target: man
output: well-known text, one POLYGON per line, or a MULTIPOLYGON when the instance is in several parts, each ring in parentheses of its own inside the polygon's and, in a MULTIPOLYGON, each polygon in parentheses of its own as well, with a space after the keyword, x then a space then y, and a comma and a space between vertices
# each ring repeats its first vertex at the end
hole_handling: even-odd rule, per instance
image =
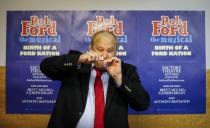
POLYGON ((149 96, 142 86, 135 68, 134 66, 124 63, 120 59, 116 57, 116 53, 117 43, 115 35, 109 32, 103 31, 99 31, 92 37, 92 41, 88 52, 82 53, 70 50, 69 53, 61 56, 47 58, 41 62, 40 69, 45 75, 54 80, 59 80, 62 82, 56 103, 47 128, 128 128, 128 104, 134 109, 138 111, 142 111, 149 107, 150 100, 149 96))

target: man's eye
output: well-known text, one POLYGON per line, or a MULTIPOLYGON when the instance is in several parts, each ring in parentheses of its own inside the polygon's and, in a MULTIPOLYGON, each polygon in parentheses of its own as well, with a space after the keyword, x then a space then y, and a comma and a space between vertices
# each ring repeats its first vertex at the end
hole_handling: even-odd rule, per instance
POLYGON ((102 49, 98 49, 99 52, 100 50, 100 52, 104 50, 102 49))
POLYGON ((108 50, 109 53, 114 52, 114 50, 108 50))

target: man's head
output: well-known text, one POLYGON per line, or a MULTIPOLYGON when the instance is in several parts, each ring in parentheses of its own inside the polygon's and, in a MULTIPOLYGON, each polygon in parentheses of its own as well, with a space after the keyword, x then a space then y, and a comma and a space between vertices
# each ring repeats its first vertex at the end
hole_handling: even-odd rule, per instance
MULTIPOLYGON (((117 41, 116 37, 113 33, 105 31, 100 31, 98 32, 93 35, 90 47, 90 50, 92 50, 100 55, 105 60, 113 57, 116 56, 117 41)), ((96 67, 101 69, 105 68, 104 67, 103 61, 97 61, 95 64, 96 67)))

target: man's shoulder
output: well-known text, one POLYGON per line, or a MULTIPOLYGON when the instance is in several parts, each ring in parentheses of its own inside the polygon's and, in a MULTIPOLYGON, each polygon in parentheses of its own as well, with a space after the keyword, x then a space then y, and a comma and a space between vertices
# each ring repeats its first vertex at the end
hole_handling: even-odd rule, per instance
POLYGON ((81 52, 77 50, 72 50, 70 49, 68 53, 69 54, 81 54, 81 52))
POLYGON ((136 69, 136 66, 133 65, 125 62, 122 62, 122 68, 125 69, 133 68, 136 69))

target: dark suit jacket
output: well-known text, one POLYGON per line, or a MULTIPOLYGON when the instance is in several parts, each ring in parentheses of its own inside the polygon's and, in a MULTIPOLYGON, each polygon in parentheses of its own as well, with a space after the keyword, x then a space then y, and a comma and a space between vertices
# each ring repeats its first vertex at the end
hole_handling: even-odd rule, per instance
MULTIPOLYGON (((91 71, 91 64, 82 64, 79 69, 77 63, 79 57, 81 53, 77 51, 69 51, 69 53, 61 56, 52 57, 44 59, 40 64, 40 68, 43 73, 50 78, 54 80, 59 80, 62 82, 57 99, 56 103, 49 122, 48 128, 75 128, 84 111, 86 103, 88 91, 90 73, 91 71)), ((123 78, 121 87, 117 88, 114 81, 110 76, 110 78, 108 86, 105 109, 104 120, 105 128, 128 128, 128 104, 134 109, 138 111, 143 111, 149 106, 150 100, 149 96, 142 86, 135 68, 134 66, 127 64, 122 62, 122 74, 123 78)))

